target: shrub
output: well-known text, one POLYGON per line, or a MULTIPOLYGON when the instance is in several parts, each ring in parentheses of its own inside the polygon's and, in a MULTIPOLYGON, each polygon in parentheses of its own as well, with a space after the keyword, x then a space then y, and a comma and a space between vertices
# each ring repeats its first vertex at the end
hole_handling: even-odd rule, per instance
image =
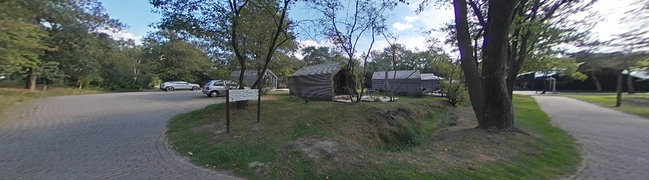
POLYGON ((469 99, 467 90, 466 89, 464 85, 460 83, 451 83, 447 81, 442 81, 440 85, 442 90, 442 93, 446 95, 445 96, 448 102, 454 106, 456 106, 459 104, 465 103, 469 99))

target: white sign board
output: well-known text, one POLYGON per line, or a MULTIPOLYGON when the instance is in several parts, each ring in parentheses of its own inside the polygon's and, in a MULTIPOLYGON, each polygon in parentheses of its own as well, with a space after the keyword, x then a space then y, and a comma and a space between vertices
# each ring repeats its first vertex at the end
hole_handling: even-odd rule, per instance
POLYGON ((257 99, 259 95, 257 89, 235 89, 237 90, 232 89, 234 90, 229 90, 229 101, 236 101, 253 100, 257 99))

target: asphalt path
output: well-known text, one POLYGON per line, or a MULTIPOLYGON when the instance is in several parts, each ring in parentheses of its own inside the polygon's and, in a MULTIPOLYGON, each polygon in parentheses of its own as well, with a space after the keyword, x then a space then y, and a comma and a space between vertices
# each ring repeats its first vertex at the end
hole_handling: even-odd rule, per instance
POLYGON ((224 97, 209 98, 198 91, 176 91, 172 92, 138 92, 54 97, 35 101, 17 107, 6 113, 0 122, 0 179, 232 179, 232 177, 222 173, 194 166, 170 150, 165 133, 167 123, 174 115, 202 108, 211 104, 223 102, 224 97))
POLYGON ((578 100, 565 97, 545 95, 537 95, 527 92, 516 92, 519 94, 525 94, 532 95, 536 100, 542 109, 551 119, 553 123, 566 131, 578 141, 582 146, 582 152, 584 159, 578 171, 574 174, 566 178, 569 179, 649 179, 649 119, 578 100))

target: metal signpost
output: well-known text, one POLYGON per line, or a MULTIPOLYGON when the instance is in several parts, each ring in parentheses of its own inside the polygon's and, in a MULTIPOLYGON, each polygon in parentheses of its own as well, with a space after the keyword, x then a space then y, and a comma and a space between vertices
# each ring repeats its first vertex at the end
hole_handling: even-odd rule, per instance
MULTIPOLYGON (((233 89, 231 90, 226 90, 226 132, 229 133, 230 131, 230 102, 242 101, 247 100, 252 100, 260 98, 259 95, 260 90, 254 89, 233 89)), ((257 121, 259 121, 259 111, 260 109, 258 107, 258 113, 257 121)), ((257 105, 260 106, 260 104, 257 105)))

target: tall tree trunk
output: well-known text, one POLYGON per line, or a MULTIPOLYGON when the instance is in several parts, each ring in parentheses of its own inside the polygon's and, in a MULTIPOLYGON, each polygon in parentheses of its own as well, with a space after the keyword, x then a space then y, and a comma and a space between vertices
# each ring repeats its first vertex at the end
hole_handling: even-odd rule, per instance
POLYGON ((619 71, 617 77, 616 97, 616 103, 615 107, 620 107, 622 104, 622 94, 623 82, 623 78, 622 71, 619 71))
POLYGON ((506 80, 507 70, 508 46, 509 40, 508 40, 512 17, 514 13, 514 8, 517 4, 517 0, 491 0, 489 6, 488 15, 487 30, 485 33, 484 44, 486 52, 483 53, 483 64, 482 69, 483 81, 483 85, 490 85, 488 86, 483 86, 483 90, 485 99, 485 104, 489 104, 484 109, 483 120, 478 127, 485 128, 512 129, 514 124, 514 115, 512 103, 508 91, 506 80))
POLYGON ((590 74, 591 74, 591 78, 594 82, 596 86, 596 91, 601 92, 602 90, 602 86, 598 78, 597 77, 596 71, 591 71, 590 74))
MULTIPOLYGON (((234 51, 240 66, 239 85, 239 89, 245 89, 243 83, 244 75, 246 68, 246 59, 241 52, 239 48, 237 29, 238 27, 238 22, 240 15, 242 9, 247 5, 248 1, 244 1, 242 5, 238 6, 236 0, 228 1, 232 12, 231 27, 230 35, 231 40, 230 42, 232 47, 234 51)), ((243 109, 248 106, 248 101, 237 101, 235 109, 243 109)))
POLYGON ((466 78, 466 83, 471 103, 473 109, 479 124, 483 122, 484 101, 483 86, 481 80, 481 76, 478 70, 477 61, 472 57, 473 49, 471 45, 471 41, 468 24, 467 15, 467 4, 466 0, 454 0, 453 3, 455 11, 456 35, 458 42, 458 46, 460 53, 461 66, 466 78))
POLYGON ((630 75, 631 71, 629 68, 628 72, 629 72, 627 76, 627 84, 628 94, 632 94, 636 92, 635 91, 633 80, 633 76, 630 75))
POLYGON ((30 91, 34 91, 36 87, 36 81, 37 77, 33 69, 30 69, 28 73, 28 79, 25 86, 25 89, 29 89, 30 91))

